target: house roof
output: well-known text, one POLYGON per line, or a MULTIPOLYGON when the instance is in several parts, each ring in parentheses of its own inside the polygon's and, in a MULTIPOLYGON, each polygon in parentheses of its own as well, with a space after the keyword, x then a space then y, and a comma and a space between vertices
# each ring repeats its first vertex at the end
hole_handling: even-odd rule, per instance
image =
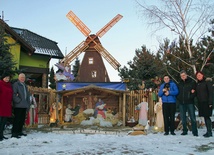
POLYGON ((58 58, 60 59, 64 58, 64 57, 61 51, 57 45, 57 42, 51 40, 37 34, 26 29, 17 28, 13 27, 10 28, 13 30, 22 38, 30 45, 35 49, 34 54, 36 54, 50 56, 53 58, 58 58))
POLYGON ((21 37, 10 27, 1 19, 0 20, 0 24, 4 29, 7 34, 10 34, 13 39, 21 44, 24 49, 31 54, 34 53, 35 49, 30 45, 21 37))

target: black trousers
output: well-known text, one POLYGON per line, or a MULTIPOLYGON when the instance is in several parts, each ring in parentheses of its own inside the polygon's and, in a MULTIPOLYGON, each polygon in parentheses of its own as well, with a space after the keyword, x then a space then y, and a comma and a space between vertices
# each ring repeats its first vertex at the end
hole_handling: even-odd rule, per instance
POLYGON ((7 117, 1 117, 0 115, 0 139, 4 138, 3 137, 3 132, 7 121, 7 117))
POLYGON ((211 137, 212 133, 212 122, 210 117, 208 116, 204 116, 205 123, 207 130, 208 135, 210 135, 211 137))
POLYGON ((162 105, 162 109, 164 121, 164 131, 167 133, 169 133, 169 130, 172 134, 174 132, 175 128, 175 120, 176 104, 174 103, 163 103, 162 105))
POLYGON ((23 127, 25 123, 26 115, 26 113, 27 109, 25 108, 14 108, 14 117, 12 131, 12 135, 17 135, 21 133, 22 133, 23 127))

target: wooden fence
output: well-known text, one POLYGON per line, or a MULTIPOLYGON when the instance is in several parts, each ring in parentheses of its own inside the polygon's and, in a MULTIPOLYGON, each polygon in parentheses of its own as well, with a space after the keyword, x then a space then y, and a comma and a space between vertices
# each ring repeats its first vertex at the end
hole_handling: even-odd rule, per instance
POLYGON ((55 90, 50 89, 46 88, 35 87, 29 86, 28 88, 31 93, 33 93, 37 103, 38 119, 38 124, 48 124, 50 121, 49 110, 50 112, 50 105, 54 102, 55 102, 56 95, 55 90))
POLYGON ((150 121, 150 125, 154 125, 155 121, 155 116, 154 107, 156 103, 158 100, 157 94, 157 90, 133 90, 135 91, 130 91, 130 92, 127 97, 126 112, 126 119, 128 120, 133 116, 135 120, 138 120, 139 118, 139 112, 140 111, 136 110, 136 106, 142 102, 143 101, 148 103, 148 120, 150 121))
MULTIPOLYGON (((139 115, 139 111, 137 109, 136 111, 136 106, 142 102, 143 101, 148 102, 148 109, 149 107, 148 114, 148 118, 150 121, 150 125, 154 125, 155 116, 154 109, 154 105, 156 104, 157 100, 157 90, 151 91, 153 90, 134 90, 136 91, 131 91, 127 94, 126 103, 126 121, 128 121, 133 115, 136 121, 137 120, 138 120, 139 115)), ((32 93, 34 93, 34 97, 36 98, 38 111, 38 124, 46 124, 50 123, 50 114, 49 116, 50 107, 56 100, 56 91, 51 89, 45 88, 41 88, 28 86, 29 90, 32 93)))

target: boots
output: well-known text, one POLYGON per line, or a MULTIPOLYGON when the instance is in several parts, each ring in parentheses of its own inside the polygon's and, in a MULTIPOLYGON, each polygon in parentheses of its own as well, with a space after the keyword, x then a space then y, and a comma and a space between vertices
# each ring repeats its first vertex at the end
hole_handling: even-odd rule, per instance
POLYGON ((3 132, 0 132, 0 141, 4 140, 3 139, 3 132))
POLYGON ((3 133, 4 133, 5 123, 6 125, 7 119, 6 117, 0 117, 0 141, 4 140, 2 139, 7 139, 9 138, 5 137, 3 133))
POLYGON ((4 117, 0 117, 0 141, 4 140, 3 139, 3 135, 4 125, 4 117))
POLYGON ((212 137, 212 123, 210 118, 206 118, 205 121, 206 126, 207 130, 207 133, 202 136, 206 137, 212 137))

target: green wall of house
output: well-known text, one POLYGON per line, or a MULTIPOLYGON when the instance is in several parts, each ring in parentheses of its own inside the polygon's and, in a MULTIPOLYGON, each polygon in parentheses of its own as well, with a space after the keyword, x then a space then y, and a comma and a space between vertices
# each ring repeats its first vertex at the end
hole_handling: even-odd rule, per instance
POLYGON ((28 53, 22 52, 21 51, 20 64, 22 66, 28 66, 32 67, 45 68, 49 68, 49 57, 44 56, 40 55, 34 55, 36 54, 30 55, 26 54, 28 53))
POLYGON ((16 63, 16 66, 19 70, 20 56, 20 51, 21 47, 19 43, 18 45, 15 40, 9 37, 8 39, 7 37, 7 40, 8 44, 12 44, 12 46, 10 46, 10 51, 14 57, 13 58, 16 63))
POLYGON ((9 44, 13 44, 14 45, 10 47, 10 51, 13 55, 14 56, 14 60, 17 64, 16 65, 18 69, 20 65, 21 66, 27 66, 32 67, 45 68, 49 68, 49 60, 50 58, 45 56, 33 54, 34 55, 30 55, 26 52, 21 51, 21 47, 19 43, 15 43, 17 42, 12 38, 8 38, 7 40, 9 44))

